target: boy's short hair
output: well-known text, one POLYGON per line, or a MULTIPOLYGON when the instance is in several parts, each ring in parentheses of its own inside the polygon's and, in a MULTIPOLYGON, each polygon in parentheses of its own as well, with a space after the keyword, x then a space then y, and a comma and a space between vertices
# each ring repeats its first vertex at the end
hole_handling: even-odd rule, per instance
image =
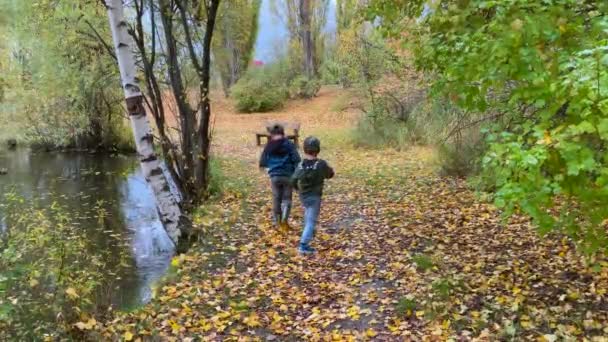
POLYGON ((285 135, 284 131, 284 127, 280 124, 275 124, 273 125, 272 125, 269 131, 270 134, 273 135, 285 135))
POLYGON ((321 148, 320 147, 320 140, 317 138, 313 136, 308 136, 304 141, 303 146, 304 152, 308 154, 315 155, 319 153, 321 148))

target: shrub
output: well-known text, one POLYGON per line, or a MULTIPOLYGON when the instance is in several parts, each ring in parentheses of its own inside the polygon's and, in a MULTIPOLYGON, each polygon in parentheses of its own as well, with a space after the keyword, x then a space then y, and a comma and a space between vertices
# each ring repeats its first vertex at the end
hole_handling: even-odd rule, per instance
POLYGON ((226 181, 226 177, 223 172, 221 165, 221 160, 215 157, 210 160, 209 168, 210 176, 210 181, 208 189, 208 194, 211 196, 220 196, 222 193, 224 188, 224 184, 226 181))
POLYGON ((299 76, 291 81, 289 89, 289 94, 291 98, 302 98, 309 99, 313 97, 317 94, 320 89, 321 85, 319 81, 315 79, 309 79, 304 76, 299 76))
POLYGON ((278 77, 280 73, 276 72, 268 72, 270 67, 265 67, 251 71, 236 84, 231 90, 232 96, 236 102, 236 107, 239 112, 251 113, 254 112, 267 112, 282 107, 288 95, 278 77))
POLYGON ((320 71, 320 76, 323 84, 334 85, 340 85, 342 82, 341 65, 336 59, 330 57, 325 60, 321 66, 320 71))
POLYGON ((479 173, 481 169, 481 159, 488 147, 481 138, 479 133, 479 129, 472 129, 466 131, 464 135, 458 139, 444 143, 439 146, 438 155, 440 172, 445 175, 465 177, 479 173))
POLYGON ((353 141, 355 145, 359 147, 378 148, 389 146, 399 149, 407 147, 410 143, 411 132, 410 131, 405 123, 400 123, 388 118, 375 119, 363 118, 357 125, 353 133, 353 141))
POLYGON ((392 147, 398 149, 404 149, 414 145, 434 145, 438 147, 438 168, 441 174, 446 175, 463 177, 477 174, 481 171, 480 162, 483 155, 488 149, 481 133, 482 124, 475 124, 479 119, 479 115, 473 115, 463 118, 461 113, 449 101, 426 101, 420 102, 410 110, 398 112, 390 106, 390 102, 376 101, 376 105, 359 121, 352 135, 353 141, 356 146, 373 148, 392 147))
POLYGON ((397 111, 395 107, 389 100, 384 101, 377 101, 362 119, 357 124, 353 137, 355 145, 363 147, 368 147, 377 148, 385 146, 393 147, 399 149, 403 149, 415 144, 432 144, 440 132, 445 126, 445 119, 438 114, 435 114, 432 109, 425 103, 420 103, 416 106, 412 105, 409 109, 400 107, 397 111))

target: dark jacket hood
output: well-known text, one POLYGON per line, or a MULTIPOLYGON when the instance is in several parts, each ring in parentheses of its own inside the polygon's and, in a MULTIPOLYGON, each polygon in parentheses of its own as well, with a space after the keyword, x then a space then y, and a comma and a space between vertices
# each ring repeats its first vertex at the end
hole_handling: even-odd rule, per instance
POLYGON ((283 138, 276 140, 272 140, 267 143, 263 152, 269 155, 278 155, 280 156, 285 155, 289 153, 291 149, 290 148, 289 140, 287 138, 283 138))

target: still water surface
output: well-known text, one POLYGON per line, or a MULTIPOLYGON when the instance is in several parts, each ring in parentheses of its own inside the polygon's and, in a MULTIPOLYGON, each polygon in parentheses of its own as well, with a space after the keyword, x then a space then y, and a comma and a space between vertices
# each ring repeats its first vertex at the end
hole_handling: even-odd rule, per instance
MULTIPOLYGON (((66 208, 81 228, 87 230, 87 236, 91 239, 95 248, 110 252, 110 255, 126 255, 127 267, 119 266, 118 257, 114 267, 103 271, 107 280, 111 282, 111 289, 102 300, 112 302, 119 308, 129 308, 142 304, 151 298, 151 285, 166 272, 174 252, 171 242, 158 219, 153 196, 140 171, 135 156, 90 154, 86 153, 33 153, 24 149, 14 151, 0 151, 0 169, 6 168, 9 173, 0 176, 0 202, 4 200, 4 194, 10 191, 24 198, 27 203, 35 203, 39 206, 50 206, 53 201, 66 208), (94 214, 102 209, 108 214, 104 226, 100 227, 99 221, 94 214)), ((0 206, 0 231, 10 229, 5 218, 8 213, 3 213, 0 206)))

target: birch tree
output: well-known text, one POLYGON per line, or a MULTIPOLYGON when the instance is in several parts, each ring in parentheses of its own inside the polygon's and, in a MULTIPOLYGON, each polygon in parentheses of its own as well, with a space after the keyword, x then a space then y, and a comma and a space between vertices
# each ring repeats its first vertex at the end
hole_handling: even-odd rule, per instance
POLYGON ((193 0, 134 0, 130 3, 136 15, 129 32, 135 40, 141 68, 145 79, 147 104, 155 120, 166 164, 182 196, 182 206, 188 207, 197 205, 207 197, 209 180, 209 161, 211 142, 211 103, 209 98, 210 82, 211 52, 212 42, 220 0, 197 1, 193 0))
POLYGON ((133 51, 133 45, 131 37, 128 32, 128 26, 125 20, 122 0, 106 0, 107 10, 123 88, 127 107, 142 171, 155 196, 160 219, 171 240, 177 245, 181 236, 188 233, 185 218, 182 213, 178 201, 170 190, 169 182, 162 169, 161 162, 156 155, 153 148, 153 137, 146 114, 146 110, 143 104, 143 95, 140 89, 136 73, 135 57, 133 51))

